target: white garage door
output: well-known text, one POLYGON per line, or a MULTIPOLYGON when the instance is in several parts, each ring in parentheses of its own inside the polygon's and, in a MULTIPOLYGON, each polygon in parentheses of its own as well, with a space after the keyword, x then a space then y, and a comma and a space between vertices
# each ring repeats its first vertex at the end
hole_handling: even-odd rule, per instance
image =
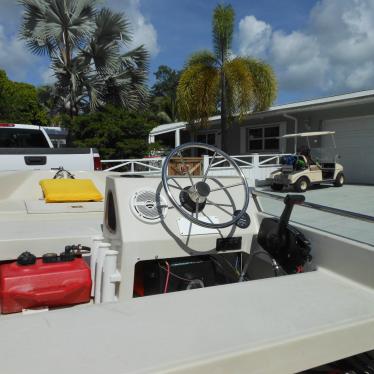
POLYGON ((338 153, 341 157, 340 161, 344 167, 347 183, 351 183, 374 184, 374 116, 367 116, 365 117, 357 117, 351 118, 330 120, 324 121, 323 130, 329 130, 336 131, 335 137, 338 153))

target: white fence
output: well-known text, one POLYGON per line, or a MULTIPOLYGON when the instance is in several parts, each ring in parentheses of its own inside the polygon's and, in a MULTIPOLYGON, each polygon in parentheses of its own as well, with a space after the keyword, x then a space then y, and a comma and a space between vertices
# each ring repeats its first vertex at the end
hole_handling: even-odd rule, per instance
MULTIPOLYGON (((242 170, 247 179, 250 186, 256 186, 264 184, 267 177, 269 177, 270 173, 274 171, 280 167, 280 158, 290 154, 251 154, 245 155, 231 156, 242 170)), ((237 175, 234 169, 220 157, 215 157, 213 164, 210 167, 209 175, 216 176, 224 176, 237 175)), ((210 163, 213 156, 204 156, 203 167, 204 173, 210 163)))
POLYGON ((161 173, 162 165, 164 158, 158 157, 153 158, 132 159, 110 160, 103 160, 101 161, 104 166, 103 168, 107 171, 116 171, 121 172, 127 174, 156 175, 161 173))
MULTIPOLYGON (((255 186, 263 184, 270 173, 280 167, 280 158, 290 154, 249 154, 247 155, 237 155, 231 156, 236 162, 242 170, 247 179, 250 186, 255 186)), ((103 160, 102 162, 106 171, 118 171, 126 174, 155 175, 160 175, 164 158, 158 157, 156 158, 130 159, 114 160, 103 160)), ((205 155, 202 159, 202 169, 204 173, 210 164, 209 176, 225 176, 236 175, 235 170, 224 160, 218 156, 213 160, 213 164, 211 166, 212 157, 205 155)))

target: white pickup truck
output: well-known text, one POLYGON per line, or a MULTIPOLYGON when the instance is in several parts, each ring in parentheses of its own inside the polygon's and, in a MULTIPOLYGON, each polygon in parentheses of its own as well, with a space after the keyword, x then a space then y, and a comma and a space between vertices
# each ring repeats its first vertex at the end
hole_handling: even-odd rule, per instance
POLYGON ((18 124, 0 123, 0 171, 26 170, 29 169, 53 169, 62 167, 66 170, 80 170, 84 171, 101 170, 101 162, 100 157, 96 149, 92 148, 54 148, 49 136, 43 128, 38 126, 18 124))

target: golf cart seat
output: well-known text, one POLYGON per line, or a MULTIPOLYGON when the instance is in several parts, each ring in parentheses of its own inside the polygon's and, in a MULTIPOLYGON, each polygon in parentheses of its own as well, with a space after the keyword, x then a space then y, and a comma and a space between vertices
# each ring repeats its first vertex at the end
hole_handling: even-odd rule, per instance
POLYGON ((308 159, 305 155, 299 154, 296 156, 296 160, 294 164, 294 170, 299 170, 308 168, 308 167, 310 163, 308 159))
POLYGON ((298 153, 299 155, 304 156, 307 162, 307 165, 317 165, 318 163, 314 161, 311 155, 311 150, 309 147, 305 146, 301 146, 298 153))

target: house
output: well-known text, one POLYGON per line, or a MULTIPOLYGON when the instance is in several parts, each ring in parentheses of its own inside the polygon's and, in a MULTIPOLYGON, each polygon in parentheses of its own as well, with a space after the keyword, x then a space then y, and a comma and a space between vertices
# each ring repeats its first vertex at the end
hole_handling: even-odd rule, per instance
MULTIPOLYGON (((293 139, 280 139, 279 137, 286 134, 302 132, 329 130, 336 132, 335 138, 340 161, 344 165, 347 183, 374 184, 374 90, 367 90, 358 92, 270 107, 267 111, 250 114, 240 122, 234 121, 229 132, 229 146, 228 153, 232 155, 255 153, 265 154, 290 153, 295 152, 297 146, 293 139)), ((149 142, 160 141, 172 147, 190 140, 190 136, 186 128, 186 123, 180 122, 156 126, 149 135, 149 142)), ((199 130, 195 140, 220 147, 221 141, 220 126, 220 116, 214 116, 209 119, 209 126, 205 129, 199 130)), ((331 148, 330 139, 320 138, 313 141, 312 148, 322 147, 331 148)))

